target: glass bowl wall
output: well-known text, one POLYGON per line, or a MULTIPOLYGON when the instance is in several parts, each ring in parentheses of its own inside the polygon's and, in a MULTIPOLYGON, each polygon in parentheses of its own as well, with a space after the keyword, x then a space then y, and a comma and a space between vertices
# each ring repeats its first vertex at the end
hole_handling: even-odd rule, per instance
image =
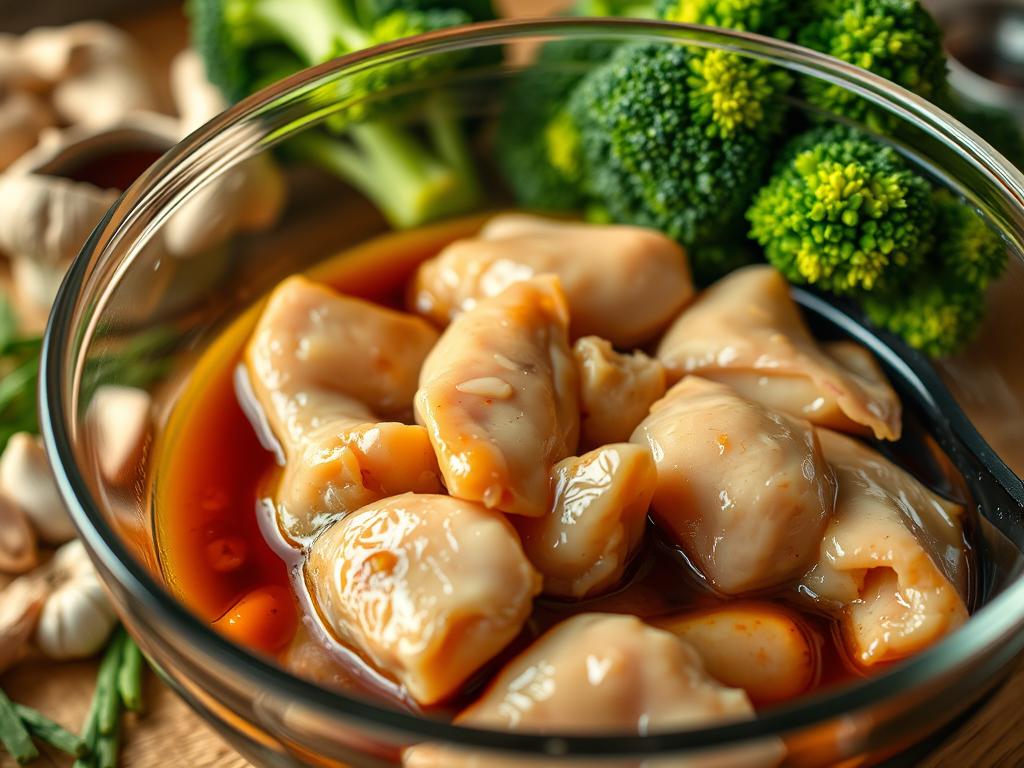
MULTIPOLYGON (((209 253, 228 256, 228 273, 184 302, 175 294, 172 311, 152 295, 172 263, 160 239, 165 226, 205 187, 238 165, 328 118, 358 119, 361 106, 351 84, 399 61, 444 56, 469 47, 503 52, 504 60, 467 68, 455 75, 396 86, 408 102, 442 93, 470 120, 486 182, 485 209, 505 208, 511 201, 489 166, 491 121, 503 109, 503 87, 516 77, 542 41, 586 38, 722 48, 770 62, 799 76, 825 80, 869 100, 891 128, 885 137, 922 171, 974 204, 1004 239, 1013 264, 992 292, 985 328, 964 354, 939 364, 952 390, 998 454, 1019 471, 1024 464, 1024 393, 1024 361, 1018 337, 1024 313, 1024 178, 975 135, 915 96, 856 68, 803 49, 754 36, 653 22, 560 20, 496 23, 446 31, 337 60, 269 87, 202 128, 167 154, 128 191, 101 223, 70 272, 53 311, 46 343, 41 389, 44 434, 65 499, 123 619, 170 684, 247 756, 260 765, 394 766, 404 745, 430 741, 468 749, 481 758, 503 756, 502 766, 639 765, 638 756, 659 759, 644 765, 691 765, 688 760, 776 735, 784 737, 790 766, 856 764, 895 753, 947 724, 998 681, 1024 643, 1024 582, 1017 581, 1020 548, 992 533, 982 604, 966 627, 933 649, 859 684, 768 711, 753 722, 640 737, 518 736, 467 729, 385 708, 310 684, 229 643, 187 611, 163 586, 153 540, 146 477, 127 490, 110 487, 102 477, 85 415, 98 384, 145 383, 158 403, 156 430, 197 355, 230 321, 283 277, 388 229, 373 207, 352 189, 317 172, 291 171, 288 209, 274 228, 217 245, 209 253), (153 275, 144 307, 132 287, 140 275, 153 275)), ((794 108, 815 120, 832 119, 797 103, 794 108)), ((1018 507, 1000 511, 1014 525, 1022 518, 1018 507)), ((1000 464, 1001 483, 1021 482, 1000 464)))

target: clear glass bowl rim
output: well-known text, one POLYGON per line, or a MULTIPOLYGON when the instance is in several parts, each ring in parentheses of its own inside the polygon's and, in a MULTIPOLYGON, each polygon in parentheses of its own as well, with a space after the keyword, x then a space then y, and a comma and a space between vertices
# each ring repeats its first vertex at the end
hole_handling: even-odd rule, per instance
MULTIPOLYGON (((55 302, 46 331, 40 370, 39 395, 41 430, 62 496, 88 549, 134 599, 144 602, 188 647, 284 701, 298 702, 325 717, 339 717, 376 729, 396 732, 405 738, 532 755, 653 755, 732 744, 799 730, 870 707, 886 699, 951 674, 995 648, 1020 651, 1024 639, 1005 645, 1024 621, 1024 579, 1020 579, 976 612, 963 630, 881 675, 765 712, 754 720, 700 729, 641 736, 623 735, 597 736, 523 734, 467 728, 386 708, 309 683, 229 642, 191 614, 131 554, 106 519, 77 466, 65 396, 78 369, 68 361, 70 345, 81 338, 75 311, 91 266, 103 257, 116 234, 176 179, 175 168, 201 146, 280 99, 306 90, 321 79, 397 58, 441 53, 454 49, 511 43, 523 39, 573 35, 657 40, 730 49, 843 85, 919 126, 967 159, 1013 209, 1013 221, 1003 222, 1019 247, 1024 241, 1024 176, 980 137, 934 105, 877 75, 826 55, 771 38, 735 31, 666 22, 628 19, 551 18, 487 22, 443 30, 351 54, 307 70, 265 88, 198 129, 161 158, 126 191, 98 225, 68 272, 55 302)), ((244 159, 241 153, 217 173, 244 159)))

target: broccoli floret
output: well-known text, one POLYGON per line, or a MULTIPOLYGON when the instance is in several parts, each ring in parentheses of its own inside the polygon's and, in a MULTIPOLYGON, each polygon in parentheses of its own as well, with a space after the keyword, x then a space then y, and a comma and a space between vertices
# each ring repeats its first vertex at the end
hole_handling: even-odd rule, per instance
MULTIPOLYGON (((927 99, 933 99, 942 94, 946 86, 946 63, 940 28, 917 0, 810 0, 808 21, 798 32, 797 41, 801 44, 869 70, 898 84, 927 99)), ((808 101, 832 113, 884 128, 886 118, 865 99, 842 86, 812 77, 802 78, 803 88, 808 101)))
POLYGON ((360 19, 375 19, 396 11, 412 11, 416 12, 442 10, 455 10, 465 14, 469 21, 475 22, 492 20, 497 17, 493 4, 491 0, 356 0, 360 19))
POLYGON ((584 192, 606 210, 613 220, 657 228, 685 244, 715 240, 743 212, 768 163, 769 139, 778 128, 785 107, 780 95, 789 82, 788 77, 759 62, 724 52, 714 59, 677 45, 638 44, 619 49, 610 61, 588 74, 573 92, 568 105, 569 115, 578 132, 584 192))
POLYGON ((655 0, 577 0, 572 9, 572 15, 583 17, 613 17, 636 18, 655 18, 655 0))
POLYGON ((935 218, 928 183, 909 168, 894 150, 844 127, 817 128, 798 140, 797 151, 784 153, 788 158, 757 196, 746 217, 751 224, 750 236, 763 246, 767 259, 793 283, 810 284, 837 294, 850 294, 884 287, 921 264, 931 243, 935 218))
POLYGON ((931 275, 925 269, 912 284, 899 292, 892 291, 868 294, 862 302, 866 314, 873 323, 900 336, 913 347, 932 357, 939 357, 956 352, 973 337, 981 323, 985 298, 984 291, 975 286, 949 280, 942 274, 931 275))
MULTIPOLYGON (((319 128, 307 128, 306 133, 290 141, 292 154, 319 161, 367 195, 395 226, 406 227, 471 208, 478 202, 478 187, 457 116, 439 105, 440 95, 427 100, 425 138, 398 126, 398 109, 409 105, 407 99, 383 96, 394 82, 404 83, 460 65, 459 55, 448 56, 405 60, 342 79, 334 87, 334 100, 346 106, 327 121, 328 129, 344 135, 329 137, 319 128)), ((438 3, 436 8, 402 7, 369 19, 365 0, 191 0, 189 4, 194 42, 206 64, 209 76, 231 100, 238 100, 270 81, 342 54, 421 32, 469 22, 466 12, 438 3)))
POLYGON ((688 259, 698 284, 707 285, 735 270, 758 261, 760 256, 749 240, 742 237, 743 223, 738 221, 735 225, 735 232, 740 233, 722 241, 696 244, 688 249, 688 259))
POLYGON ((580 187, 579 136, 564 106, 570 92, 588 71, 611 56, 617 45, 601 40, 569 40, 548 43, 542 49, 534 65, 522 73, 510 84, 505 99, 505 108, 498 126, 496 156, 502 174, 511 187, 519 204, 527 208, 542 210, 575 210, 585 205, 585 197, 580 187))
POLYGON ((733 29, 772 36, 781 39, 789 39, 792 35, 792 25, 804 0, 658 0, 657 17, 672 21, 733 29))
POLYGON ((934 193, 933 200, 936 213, 936 247, 929 260, 931 265, 935 265, 954 282, 960 282, 983 289, 1004 272, 1008 259, 1008 249, 993 229, 985 222, 974 208, 944 189, 934 193))

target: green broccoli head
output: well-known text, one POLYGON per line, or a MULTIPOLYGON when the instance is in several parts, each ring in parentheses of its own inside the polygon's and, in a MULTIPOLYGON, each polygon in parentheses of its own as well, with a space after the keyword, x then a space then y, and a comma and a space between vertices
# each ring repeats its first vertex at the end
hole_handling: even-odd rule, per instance
POLYGON ((924 269, 911 284, 899 290, 867 294, 861 301, 866 314, 874 324, 900 336, 913 347, 932 357, 940 357, 960 350, 975 334, 983 318, 985 291, 975 286, 949 279, 943 275, 930 274, 924 269))
POLYGON ((767 185, 758 194, 747 215, 751 228, 750 236, 763 246, 767 259, 793 283, 810 284, 840 295, 869 291, 896 282, 901 275, 921 264, 931 243, 935 219, 929 183, 912 171, 894 150, 842 126, 815 129, 800 139, 767 185))
POLYGON ((578 0, 571 8, 570 13, 575 16, 587 17, 655 18, 655 0, 578 0))
POLYGON ((962 283, 983 289, 1004 272, 1008 259, 1008 249, 996 233, 981 217, 975 209, 946 190, 934 192, 933 201, 936 212, 936 247, 930 259, 931 266, 940 269, 953 283, 962 283))
MULTIPOLYGON (((797 41, 804 46, 823 52, 873 72, 906 88, 927 99, 936 99, 946 88, 946 63, 940 28, 917 0, 811 0, 809 19, 797 35, 797 41)), ((809 77, 802 80, 805 93, 810 102, 830 112, 871 124, 884 120, 867 100, 840 85, 809 77)))
POLYGON ((685 244, 717 239, 723 227, 741 214, 759 182, 768 161, 767 139, 780 123, 784 106, 778 92, 781 82, 736 54, 714 61, 676 45, 638 44, 619 49, 610 61, 590 73, 573 92, 567 109, 578 132, 583 184, 587 196, 605 208, 614 220, 657 228, 685 244), (760 106, 749 103, 756 93, 760 106))
POLYGON ((365 19, 376 19, 396 11, 408 11, 417 12, 443 10, 453 10, 461 12, 467 16, 469 21, 475 22, 492 20, 498 18, 491 0, 355 0, 360 18, 365 19))
POLYGON ((749 241, 742 237, 743 227, 742 221, 738 221, 734 228, 739 235, 729 236, 722 241, 696 244, 688 249, 688 259, 698 284, 707 285, 735 270, 758 261, 760 255, 749 241))
POLYGON ((723 0, 659 0, 657 4, 657 16, 663 19, 684 23, 698 24, 763 34, 783 39, 791 38, 791 26, 801 0, 723 0))
POLYGON ((542 210, 574 210, 583 207, 586 201, 580 185, 581 177, 579 135, 575 125, 564 107, 570 93, 585 74, 612 55, 617 44, 601 40, 568 40, 548 43, 542 48, 535 65, 521 73, 509 86, 505 99, 505 108, 498 126, 496 156, 504 177, 511 187, 519 204, 527 208, 542 210))

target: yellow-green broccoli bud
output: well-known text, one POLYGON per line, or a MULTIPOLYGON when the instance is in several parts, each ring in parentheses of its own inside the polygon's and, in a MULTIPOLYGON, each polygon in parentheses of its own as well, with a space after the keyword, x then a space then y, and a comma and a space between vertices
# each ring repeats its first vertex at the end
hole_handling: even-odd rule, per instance
POLYGON ((980 324, 984 308, 984 290, 976 286, 952 281, 940 274, 930 274, 927 270, 923 270, 902 290, 867 294, 862 302, 866 314, 873 323, 900 336, 913 347, 933 357, 939 357, 956 352, 974 336, 980 324))
POLYGON ((797 10, 804 0, 660 0, 656 11, 659 18, 677 22, 719 27, 768 35, 787 40, 791 35, 791 25, 797 10))
POLYGON ((775 175, 760 192, 746 215, 751 225, 751 237, 763 246, 767 259, 792 282, 812 285, 839 294, 855 294, 897 283, 903 275, 920 265, 932 242, 934 215, 929 184, 906 166, 895 151, 847 128, 819 128, 798 139, 775 175))
POLYGON ((1007 247, 972 207, 944 189, 935 193, 934 198, 937 220, 936 249, 930 260, 955 282, 962 282, 984 289, 991 280, 1000 276, 1006 267, 1008 255, 1007 247))
MULTIPOLYGON (((811 0, 809 21, 796 36, 799 43, 873 72, 904 87, 925 98, 934 99, 944 92, 946 85, 946 64, 940 29, 918 0, 811 0)), ((884 124, 886 118, 866 100, 846 87, 808 76, 802 82, 805 93, 810 102, 828 111, 872 124, 884 124)))

